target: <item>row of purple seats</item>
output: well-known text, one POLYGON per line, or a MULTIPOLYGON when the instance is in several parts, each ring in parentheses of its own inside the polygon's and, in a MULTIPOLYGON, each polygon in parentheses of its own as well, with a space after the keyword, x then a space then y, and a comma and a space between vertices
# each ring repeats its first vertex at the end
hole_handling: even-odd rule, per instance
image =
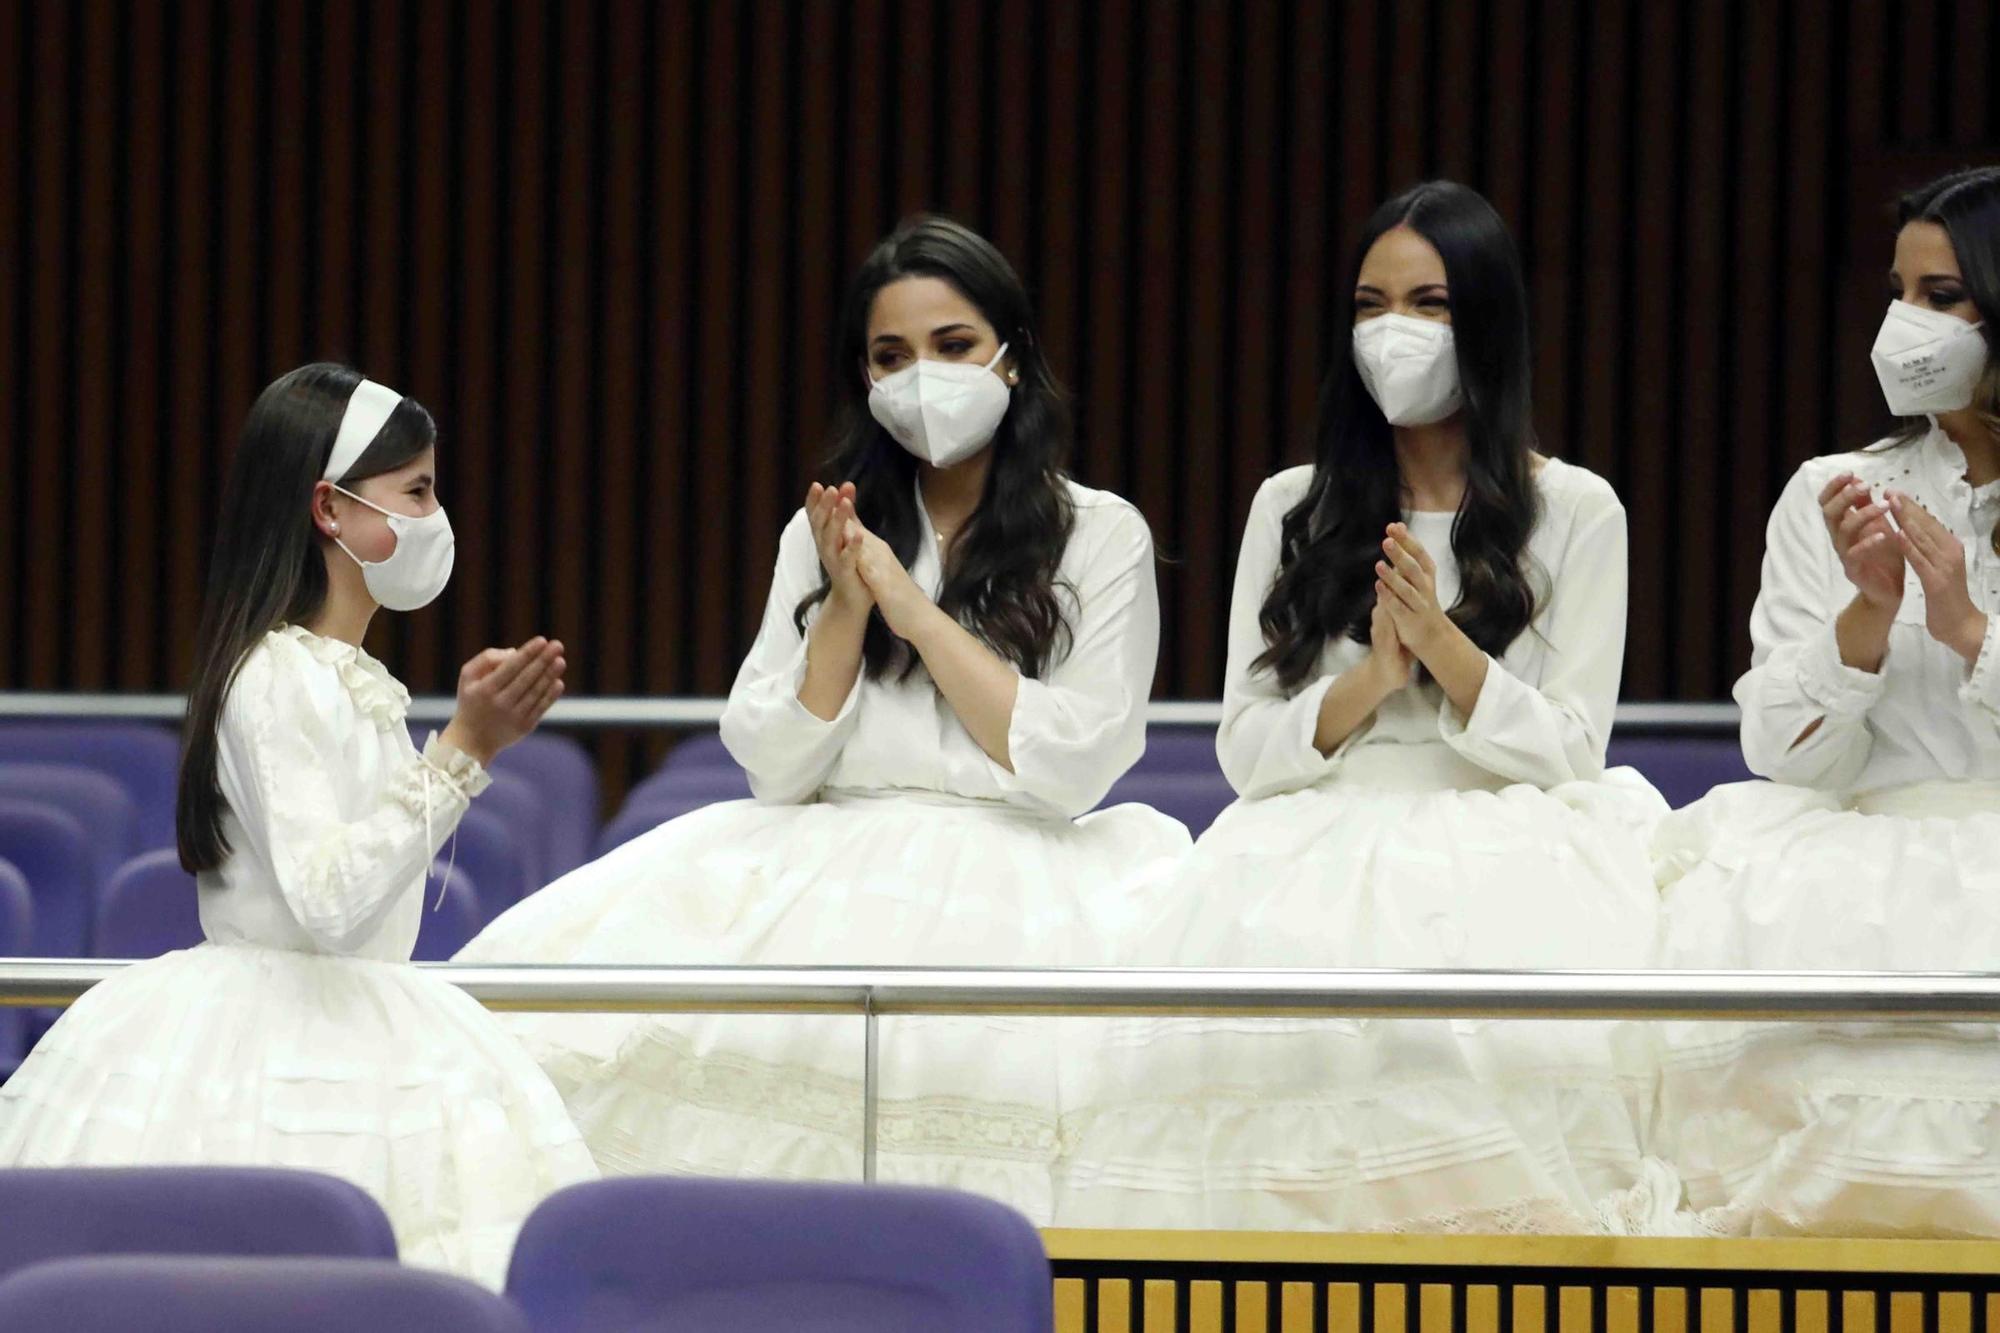
POLYGON ((340 1259, 269 1260, 114 1257, 62 1260, 30 1268, 0 1282, 0 1326, 21 1333, 220 1333, 379 1333, 382 1329, 423 1330, 427 1333, 531 1333, 518 1308, 500 1296, 463 1279, 383 1261, 340 1259))
MULTIPOLYGON (((202 943, 195 881, 180 866, 174 850, 148 853, 126 864, 112 878, 97 900, 92 941, 94 957, 113 959, 144 959, 202 943)), ((421 961, 447 961, 482 928, 488 919, 473 875, 461 865, 453 866, 441 892, 437 880, 425 884, 426 902, 414 956, 421 961)), ((433 869, 444 876, 448 864, 441 859, 433 869)))
POLYGON ((0 764, 57 764, 93 770, 117 782, 130 796, 135 824, 134 844, 120 854, 174 845, 175 837, 174 815, 180 747, 175 733, 163 727, 141 723, 66 721, 10 721, 0 724, 0 764))
MULTIPOLYGON (((0 798, 0 860, 8 863, 10 888, 0 890, 0 943, 13 934, 26 935, 0 951, 0 956, 143 958, 201 942, 193 879, 179 868, 177 853, 171 848, 141 854, 104 874, 89 829, 75 814, 43 802, 0 798), (25 912, 11 910, 16 891, 29 899, 25 912)), ((417 957, 446 959, 526 889, 527 882, 516 839, 500 815, 478 810, 471 833, 460 833, 459 860, 439 911, 426 910, 417 957), (503 901, 480 895, 479 874, 490 873, 508 895, 503 901)))
MULTIPOLYGON (((1052 1322, 1051 1280, 1040 1238, 1026 1219, 997 1203, 950 1191, 899 1187, 637 1177, 574 1186, 549 1197, 528 1217, 516 1244, 506 1286, 513 1308, 539 1333, 629 1333, 664 1328, 739 1331, 805 1327, 830 1330, 1046 1330, 1052 1322)), ((342 1329, 361 1325, 298 1323, 284 1317, 263 1283, 230 1293, 217 1259, 232 1256, 237 1274, 290 1272, 314 1279, 297 1261, 312 1257, 387 1270, 397 1251, 387 1220, 371 1198, 345 1182, 307 1172, 246 1168, 0 1170, 0 1217, 35 1217, 37 1226, 0 1228, 0 1327, 25 1328, 24 1279, 64 1266, 65 1278, 30 1284, 41 1296, 60 1291, 82 1318, 64 1329, 246 1327, 226 1320, 207 1325, 185 1322, 191 1292, 257 1295, 234 1309, 255 1309, 269 1327, 342 1329), (158 1302, 138 1324, 116 1325, 99 1311, 134 1312, 142 1295, 158 1302), (80 1296, 79 1273, 100 1274, 108 1295, 80 1296)), ((374 1297, 365 1302, 380 1327, 452 1328, 462 1325, 402 1322, 374 1297)))
MULTIPOLYGON (((1167 725, 1150 729, 1143 758, 1114 785, 1104 804, 1145 803, 1179 820, 1198 836, 1236 799, 1216 758, 1214 729, 1197 725, 1167 725)), ((715 802, 748 797, 749 786, 715 732, 697 734, 677 744, 654 775, 634 788, 620 814, 608 825, 599 840, 599 855, 671 818, 715 802)), ((1716 785, 1750 779, 1735 737, 1636 733, 1612 739, 1608 764, 1631 766, 1647 777, 1676 809, 1690 803, 1716 785)))

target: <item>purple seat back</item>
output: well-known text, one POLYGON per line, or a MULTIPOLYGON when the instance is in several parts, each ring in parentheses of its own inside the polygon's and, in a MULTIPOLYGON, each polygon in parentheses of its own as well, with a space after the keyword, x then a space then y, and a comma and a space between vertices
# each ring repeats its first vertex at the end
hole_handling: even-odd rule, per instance
MULTIPOLYGON (((485 926, 486 920, 476 883, 463 866, 450 868, 449 878, 443 881, 441 904, 439 879, 428 880, 424 887, 425 900, 422 920, 412 956, 416 961, 448 961, 485 926)), ((438 876, 446 875, 447 863, 440 861, 434 866, 438 876)))
POLYGON ((87 832, 75 817, 44 804, 0 798, 0 859, 9 860, 29 885, 34 904, 35 930, 31 952, 42 957, 86 957, 90 916, 97 885, 87 832))
POLYGON ((1133 772, 1190 773, 1204 775, 1221 775, 1216 749, 1216 730, 1208 727, 1156 726, 1148 729, 1145 752, 1135 766, 1133 772))
POLYGON ((392 1260, 398 1254, 393 1232, 381 1207, 366 1192, 346 1181, 313 1172, 253 1167, 121 1167, 113 1168, 19 1168, 0 1170, 0 1218, 33 1220, 33 1224, 0 1226, 0 1276, 48 1260, 83 1256, 132 1255, 346 1256, 392 1260))
POLYGON ((699 797, 710 803, 726 800, 751 799, 752 793, 747 775, 739 767, 660 769, 633 788, 628 794, 623 808, 663 801, 699 797))
POLYGON ((1103 804, 1109 806, 1127 802, 1146 805, 1182 822, 1193 836, 1199 836, 1237 796, 1219 770, 1209 772, 1145 771, 1136 769, 1115 783, 1103 804))
MULTIPOLYGON (((28 951, 32 937, 33 911, 29 888, 23 876, 10 862, 0 860, 0 957, 21 956, 28 951)), ((4 1081, 25 1054, 25 1017, 21 1009, 0 1009, 0 1083, 4 1081)))
POLYGON ((501 753, 492 765, 496 774, 512 774, 527 780, 543 800, 545 813, 545 840, 542 867, 543 879, 552 881, 588 860, 601 818, 601 796, 596 767, 587 750, 573 738, 538 730, 501 753))
POLYGON ((597 850, 600 857, 630 841, 672 820, 719 803, 747 798, 747 790, 737 792, 728 781, 707 784, 691 783, 679 789, 658 788, 641 795, 638 791, 600 835, 597 850))
POLYGON ((113 875, 98 895, 91 943, 94 957, 146 959, 201 943, 204 937, 199 919, 196 880, 181 868, 176 850, 153 851, 130 860, 113 875))
POLYGON ((0 724, 0 762, 49 762, 89 767, 123 784, 137 808, 138 842, 135 851, 175 845, 174 815, 180 744, 173 732, 147 723, 8 721, 0 724))
MULTIPOLYGON (((175 851, 147 853, 126 863, 99 895, 92 939, 93 955, 102 958, 148 958, 203 942, 195 880, 180 868, 175 851)), ((413 957, 427 961, 448 959, 482 928, 485 920, 472 877, 461 867, 454 869, 439 910, 431 910, 439 892, 439 881, 430 879, 424 886, 425 906, 413 957)), ((447 870, 442 859, 434 867, 440 878, 447 870)))
POLYGON ((452 839, 448 838, 438 854, 441 860, 463 868, 481 895, 480 907, 483 918, 490 921, 539 886, 532 876, 523 842, 501 813, 476 801, 461 821, 452 839))
POLYGON ((1657 788, 1672 807, 1679 808, 1694 802, 1716 785, 1747 780, 1753 777, 1744 761, 1739 741, 1735 736, 1643 735, 1614 736, 1608 745, 1608 766, 1629 766, 1637 770, 1657 788))
POLYGON ((515 1248, 507 1287, 539 1333, 618 1333, 622 1330, 699 1329, 712 1333, 794 1328, 823 1333, 903 1333, 948 1329, 966 1333, 1044 1333, 1053 1326, 1051 1274, 1039 1235, 1024 1217, 996 1202, 952 1191, 883 1186, 633 1176, 570 1187, 551 1196, 529 1217, 515 1248))
POLYGON ((549 828, 549 806, 533 784, 521 775, 495 770, 490 787, 474 802, 474 807, 500 816, 512 832, 521 864, 521 872, 528 886, 538 887, 550 880, 546 870, 549 828))
POLYGON ((373 1333, 408 1330, 426 1333, 530 1333, 519 1311, 501 1297, 462 1279, 379 1260, 340 1258, 233 1259, 148 1256, 62 1260, 30 1268, 0 1282, 0 1327, 38 1333, 126 1333, 143 1328, 149 1333, 373 1333))
POLYGON ((661 771, 671 770, 734 769, 738 767, 722 742, 719 731, 705 731, 691 734, 678 741, 665 757, 661 765, 661 771))
POLYGON ((0 798, 23 800, 52 806, 73 815, 87 832, 96 876, 103 883, 138 849, 136 804, 122 783, 91 768, 70 764, 35 762, 0 762, 0 798))

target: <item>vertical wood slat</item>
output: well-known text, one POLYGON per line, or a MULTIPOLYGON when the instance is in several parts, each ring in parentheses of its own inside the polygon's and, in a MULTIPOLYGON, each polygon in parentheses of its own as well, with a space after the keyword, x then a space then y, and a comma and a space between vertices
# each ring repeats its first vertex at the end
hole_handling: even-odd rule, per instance
POLYGON ((71 62, 76 14, 69 6, 37 6, 29 32, 28 182, 30 205, 23 268, 17 279, 28 291, 25 323, 26 379, 20 388, 27 399, 27 440, 48 442, 28 450, 28 475, 14 520, 25 530, 27 560, 19 573, 24 591, 24 685, 48 687, 63 675, 64 646, 61 628, 67 618, 63 575, 68 484, 71 473, 65 461, 68 414, 68 340, 36 331, 62 331, 70 319, 70 296, 67 285, 75 227, 68 184, 76 135, 64 132, 71 99, 71 62))
POLYGON ((214 504, 242 413, 267 377, 310 356, 344 357, 422 397, 439 416, 462 561, 447 603, 385 635, 412 686, 437 690, 476 648, 548 627, 577 639, 579 687, 718 691, 753 632, 778 531, 820 450, 839 372, 826 354, 838 293, 861 254, 905 209, 949 208, 996 236, 1034 291, 1058 374, 1081 391, 1079 473, 1137 499, 1178 564, 1162 567, 1165 688, 1208 695, 1219 683, 1229 578, 1250 494, 1269 471, 1302 458, 1319 381, 1344 342, 1349 241, 1382 194, 1428 171, 1461 174, 1496 200, 1529 262, 1540 424, 1551 448, 1610 473, 1631 513, 1634 569, 1629 696, 1720 697, 1744 664, 1765 513, 1799 458, 1866 439, 1881 415, 1864 362, 1888 234, 1877 195, 1949 159, 1991 156, 1995 19, 1982 5, 1576 6, 1557 0, 1225 6, 1158 0, 925 7, 876 1, 497 6, 400 0, 55 4, 26 0, 0 16, 0 375, 13 380, 0 471, 0 686, 169 688, 185 679, 214 504), (1896 96, 1895 56, 1948 43, 1955 57, 1918 96, 1896 96))
POLYGON ((501 602, 497 568, 508 535, 497 496, 519 489, 505 484, 500 406, 504 359, 498 295, 502 267, 500 243, 504 149, 498 115, 485 114, 473 122, 474 110, 497 107, 507 81, 501 67, 504 18, 495 7, 473 4, 463 9, 458 94, 451 116, 463 128, 452 137, 457 223, 450 248, 454 329, 449 377, 454 389, 447 416, 439 421, 445 472, 441 494, 453 517, 463 563, 454 570, 454 587, 446 602, 453 619, 449 660, 512 637, 514 626, 500 622, 494 611, 501 602))
MULTIPOLYGON (((163 349, 168 400, 166 428, 167 507, 183 520, 162 527, 179 538, 167 542, 161 554, 169 593, 167 633, 177 680, 183 675, 199 615, 207 543, 188 539, 187 515, 212 515, 222 473, 211 463, 213 434, 228 415, 215 406, 207 346, 214 314, 212 299, 214 252, 208 212, 215 185, 211 122, 214 63, 212 0, 190 0, 175 11, 179 29, 171 35, 175 50, 166 102, 171 130, 169 187, 174 201, 167 227, 169 336, 163 349)), ((51 632, 30 614, 23 629, 31 633, 51 632)))
MULTIPOLYGON (((94 350, 106 365, 116 365, 117 320, 113 307, 117 257, 116 176, 119 168, 115 100, 94 95, 94 90, 117 85, 120 17, 112 0, 93 0, 79 7, 77 78, 82 132, 76 161, 75 279, 71 291, 71 380, 66 414, 74 450, 66 580, 74 586, 103 587, 112 575, 111 555, 115 534, 110 491, 115 471, 114 386, 87 373, 94 350)), ((67 674, 82 688, 103 689, 111 682, 112 608, 100 600, 72 603, 73 650, 67 674)))
MULTIPOLYGON (((396 386, 443 411, 454 383, 448 292, 450 288, 449 192, 452 179, 449 109, 451 55, 459 39, 451 6, 426 3, 413 12, 415 72, 407 87, 409 163, 404 247, 407 265, 404 323, 408 339, 405 382, 396 386)), ((442 648, 447 625, 442 615, 409 617, 405 669, 420 679, 443 679, 460 661, 442 648)), ((456 484, 478 465, 459 448, 443 450, 453 466, 439 465, 446 479, 456 484)), ((468 556, 483 569, 491 562, 490 529, 468 535, 468 556)), ((465 586, 456 591, 461 597, 474 590, 465 586)))
MULTIPOLYGON (((169 674, 161 655, 161 510, 165 390, 161 354, 166 334, 166 101, 167 23, 159 5, 134 5, 123 37, 129 92, 124 120, 126 147, 120 238, 122 308, 117 312, 122 349, 120 380, 113 391, 123 396, 113 451, 120 484, 118 596, 112 599, 117 620, 115 688, 150 689, 169 674), (122 441, 151 440, 154 448, 121 447, 122 441)), ((0 586, 8 586, 7 542, 0 538, 0 586)), ((8 366, 6 320, 0 317, 0 367, 8 366)), ((5 223, 0 221, 0 253, 8 252, 5 223)), ((0 85, 10 81, 0 66, 0 85)))
POLYGON ((600 198, 593 183, 602 178, 596 143, 597 118, 590 113, 591 99, 604 82, 597 65, 596 26, 602 20, 597 6, 566 14, 555 35, 552 104, 567 111, 555 120, 553 249, 540 261, 551 280, 552 306, 546 340, 552 380, 546 403, 549 425, 539 474, 521 480, 543 494, 542 518, 551 525, 542 555, 545 606, 536 628, 558 638, 576 652, 580 683, 588 687, 595 673, 590 606, 599 593, 587 577, 588 533, 603 521, 590 504, 590 472, 601 452, 591 403, 596 396, 599 309, 592 283, 602 247, 595 227, 600 198))

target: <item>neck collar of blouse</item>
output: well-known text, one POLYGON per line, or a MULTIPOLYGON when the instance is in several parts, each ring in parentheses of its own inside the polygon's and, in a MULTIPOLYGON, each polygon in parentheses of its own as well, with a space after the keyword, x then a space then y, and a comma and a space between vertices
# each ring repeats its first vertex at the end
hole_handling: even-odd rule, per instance
POLYGON ((407 714, 410 698, 407 690, 380 662, 358 646, 319 635, 299 625, 287 625, 275 632, 300 644, 313 659, 333 669, 358 710, 385 730, 401 724, 407 714))

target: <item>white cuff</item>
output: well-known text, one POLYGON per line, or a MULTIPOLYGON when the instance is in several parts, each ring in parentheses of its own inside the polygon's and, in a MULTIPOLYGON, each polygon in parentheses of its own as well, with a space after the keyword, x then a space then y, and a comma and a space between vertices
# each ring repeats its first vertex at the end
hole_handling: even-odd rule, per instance
POLYGON ((1880 672, 1869 672, 1848 666, 1840 659, 1836 627, 1831 621, 1821 631, 1806 642, 1797 660, 1797 676, 1800 690, 1830 718, 1853 718, 1864 714, 1881 698, 1886 686, 1886 677, 1880 672))
POLYGON ((474 759, 442 740, 440 733, 432 732, 427 741, 422 756, 422 760, 469 801, 481 794, 491 785, 492 778, 489 772, 474 759))

